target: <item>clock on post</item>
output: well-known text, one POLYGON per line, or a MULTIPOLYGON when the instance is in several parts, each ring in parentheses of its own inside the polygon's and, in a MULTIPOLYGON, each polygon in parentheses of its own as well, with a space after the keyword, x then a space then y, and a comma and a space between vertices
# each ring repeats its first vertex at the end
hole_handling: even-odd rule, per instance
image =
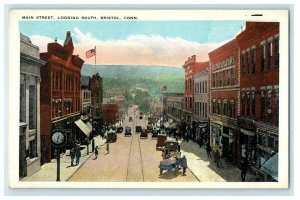
POLYGON ((53 145, 57 147, 60 147, 64 145, 66 141, 66 137, 65 133, 61 130, 55 129, 52 134, 51 140, 53 145))

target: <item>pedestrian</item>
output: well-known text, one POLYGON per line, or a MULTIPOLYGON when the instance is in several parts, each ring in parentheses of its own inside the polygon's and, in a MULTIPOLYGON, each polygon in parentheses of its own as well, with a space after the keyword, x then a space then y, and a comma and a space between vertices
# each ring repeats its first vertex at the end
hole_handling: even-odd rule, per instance
POLYGON ((183 174, 185 177, 186 173, 187 165, 187 160, 185 154, 181 159, 181 165, 183 169, 183 174))
POLYGON ((177 148, 178 152, 182 151, 181 150, 181 149, 179 142, 177 148))
POLYGON ((92 152, 94 152, 95 148, 95 142, 93 138, 92 140, 92 152))
POLYGON ((107 141, 106 145, 107 144, 106 146, 107 154, 109 154, 109 143, 107 141))
POLYGON ((76 165, 78 165, 80 161, 81 153, 80 148, 77 148, 76 155, 76 165))
POLYGON ((74 163, 73 165, 75 156, 75 151, 74 146, 70 151, 71 162, 71 166, 74 166, 74 163))
POLYGON ((247 169, 248 165, 247 167, 248 164, 246 160, 245 159, 242 161, 241 172, 241 177, 243 182, 245 181, 246 173, 247 173, 247 169))
POLYGON ((97 159, 98 153, 98 148, 100 147, 96 146, 95 151, 95 159, 97 159))
POLYGON ((219 168, 220 154, 218 150, 219 149, 217 149, 214 155, 214 160, 218 168, 219 168))
POLYGON ((208 141, 206 144, 207 157, 210 158, 211 158, 211 147, 208 141))

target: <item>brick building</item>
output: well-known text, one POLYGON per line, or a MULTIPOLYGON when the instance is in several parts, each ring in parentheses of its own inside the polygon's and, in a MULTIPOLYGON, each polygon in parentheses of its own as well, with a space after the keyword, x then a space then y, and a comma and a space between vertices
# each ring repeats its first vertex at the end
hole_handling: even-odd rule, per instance
POLYGON ((258 169, 278 151, 278 137, 279 103, 279 23, 269 22, 247 22, 245 30, 236 37, 240 47, 241 68, 240 89, 241 100, 240 98, 241 110, 239 119, 240 131, 241 158, 247 159, 249 163, 251 163, 254 168, 258 169))
POLYGON ((113 125, 118 122, 119 118, 119 108, 117 103, 106 103, 108 104, 103 104, 103 123, 106 125, 113 125))
POLYGON ((41 108, 41 163, 50 162, 54 154, 54 152, 51 146, 51 134, 54 129, 59 128, 65 131, 67 135, 67 142, 71 143, 76 140, 81 140, 83 136, 79 132, 74 124, 75 120, 80 120, 80 74, 81 68, 84 62, 78 55, 73 55, 74 46, 72 41, 71 32, 68 31, 63 46, 56 42, 57 41, 48 44, 46 53, 41 53, 40 56, 42 60, 46 61, 46 63, 41 69, 41 89, 40 87, 41 96, 40 100, 41 108))
POLYGON ((210 63, 210 116, 209 114, 210 122, 210 142, 213 148, 220 149, 223 155, 228 158, 231 163, 239 163, 239 153, 240 155, 238 140, 239 142, 239 130, 237 118, 239 114, 240 90, 239 86, 240 82, 240 76, 239 47, 237 41, 233 39, 222 46, 209 53, 210 63))
POLYGON ((194 83, 194 100, 193 121, 193 127, 195 127, 195 140, 201 143, 201 144, 205 144, 209 139, 209 114, 209 75, 210 77, 209 70, 209 62, 199 62, 199 67, 195 73, 193 77, 194 83))

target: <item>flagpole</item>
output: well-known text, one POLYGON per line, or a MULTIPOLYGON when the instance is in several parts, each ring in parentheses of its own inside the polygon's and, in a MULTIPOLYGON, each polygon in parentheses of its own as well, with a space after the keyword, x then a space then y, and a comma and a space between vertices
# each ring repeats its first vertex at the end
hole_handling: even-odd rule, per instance
POLYGON ((96 45, 95 47, 95 66, 94 64, 95 71, 95 75, 96 73, 96 58, 97 54, 96 49, 96 45))

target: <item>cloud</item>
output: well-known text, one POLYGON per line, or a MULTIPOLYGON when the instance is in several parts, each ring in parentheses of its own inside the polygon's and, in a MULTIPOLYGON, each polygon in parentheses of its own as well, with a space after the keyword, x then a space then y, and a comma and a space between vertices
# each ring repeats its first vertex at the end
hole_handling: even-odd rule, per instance
MULTIPOLYGON (((185 40, 179 37, 164 37, 160 35, 131 35, 122 40, 102 40, 95 38, 91 33, 83 33, 79 28, 75 27, 72 32, 72 37, 78 42, 74 43, 75 48, 74 50, 74 54, 78 54, 85 62, 87 64, 94 64, 94 58, 85 59, 85 52, 97 45, 97 64, 117 65, 150 65, 173 66, 178 67, 182 66, 187 58, 192 55, 197 55, 197 61, 208 61, 208 53, 222 44, 202 44, 195 42, 185 40)), ((41 50, 46 51, 45 47, 49 42, 53 42, 53 39, 42 36, 35 35, 30 37, 34 43, 39 46, 41 50)), ((57 42, 62 44, 62 40, 57 42)))

